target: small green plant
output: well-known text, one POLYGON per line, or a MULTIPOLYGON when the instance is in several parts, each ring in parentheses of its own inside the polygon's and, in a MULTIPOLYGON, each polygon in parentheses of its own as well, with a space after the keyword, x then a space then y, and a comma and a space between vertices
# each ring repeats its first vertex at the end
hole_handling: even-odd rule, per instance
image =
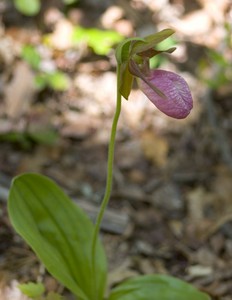
POLYGON ((64 91, 68 89, 69 85, 69 80, 68 76, 64 73, 60 71, 56 70, 50 72, 46 72, 42 70, 41 71, 40 65, 41 67, 41 57, 35 46, 27 44, 22 47, 21 57, 32 67, 35 72, 35 83, 37 88, 41 90, 42 90, 47 87, 48 87, 57 91, 64 91))
MULTIPOLYGON (((173 34, 173 30, 167 29, 144 38, 130 38, 120 43, 116 50, 117 68, 117 87, 116 108, 113 120, 109 145, 106 190, 95 225, 90 220, 86 214, 73 202, 66 195, 52 180, 44 176, 32 173, 19 175, 13 180, 10 192, 8 204, 9 217, 14 228, 24 239, 28 243, 51 274, 80 300, 187 300, 209 300, 208 296, 187 283, 173 277, 164 275, 147 275, 135 277, 119 284, 106 295, 107 271, 107 261, 103 246, 99 237, 100 227, 106 207, 109 201, 112 187, 114 153, 117 126, 121 109, 121 97, 128 99, 131 91, 133 80, 137 78, 140 88, 157 107, 168 116, 179 119, 184 118, 189 114, 192 108, 192 97, 187 84, 182 77, 174 73, 163 70, 151 70, 149 64, 151 58, 163 52, 171 53, 175 49, 159 50, 155 46, 173 34)), ((55 294, 43 296, 44 289, 32 284, 20 289, 32 298, 39 300, 43 299, 56 300, 62 296, 55 294)))
POLYGON ((116 31, 110 30, 102 30, 95 28, 84 28, 80 26, 75 26, 73 31, 72 38, 72 43, 75 45, 79 43, 85 43, 91 48, 92 48, 95 53, 99 55, 107 55, 111 49, 113 45, 118 43, 122 41, 123 37, 118 33, 116 31))
MULTIPOLYGON (((13 0, 15 7, 19 12, 27 16, 34 16, 38 14, 40 10, 41 6, 41 0, 13 0)), ((69 5, 74 3, 78 1, 76 0, 63 0, 63 1, 65 5, 69 5)))
POLYGON ((48 126, 48 124, 43 128, 36 129, 30 128, 30 126, 23 131, 22 132, 12 131, 5 133, 0 134, 0 141, 4 141, 9 142, 13 144, 19 145, 22 149, 27 150, 31 149, 32 148, 34 144, 39 144, 47 146, 51 146, 55 144, 57 142, 58 138, 58 133, 52 128, 48 126))

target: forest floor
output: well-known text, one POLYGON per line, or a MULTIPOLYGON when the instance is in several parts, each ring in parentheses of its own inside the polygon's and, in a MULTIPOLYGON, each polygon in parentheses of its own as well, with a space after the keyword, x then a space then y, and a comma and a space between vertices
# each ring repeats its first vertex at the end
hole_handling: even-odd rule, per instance
POLYGON ((144 36, 165 28, 174 28, 176 32, 171 42, 178 50, 154 63, 160 68, 175 71, 186 79, 193 94, 194 107, 190 115, 184 120, 174 120, 159 112, 135 85, 128 102, 123 100, 116 145, 113 193, 102 230, 102 237, 109 260, 110 275, 108 284, 113 285, 133 275, 157 273, 174 275, 191 283, 211 295, 212 299, 232 300, 232 96, 231 75, 232 63, 231 41, 232 7, 230 0, 209 1, 205 0, 192 1, 182 0, 167 1, 124 0, 110 1, 80 0, 74 5, 66 8, 60 0, 50 0, 43 4, 42 10, 37 17, 26 17, 16 11, 10 1, 2 0, 0 6, 0 194, 0 300, 21 300, 26 298, 20 294, 16 286, 18 282, 42 280, 48 290, 62 290, 61 286, 47 274, 31 250, 13 230, 8 217, 6 205, 11 178, 23 172, 38 172, 50 177, 60 184, 73 199, 95 216, 103 195, 106 177, 107 147, 115 106, 116 86, 116 66, 113 50, 101 56, 94 47, 83 41, 74 46, 69 38, 74 26, 114 30, 126 37, 135 35, 144 36), (58 71, 63 73, 57 86, 36 88, 34 81, 39 71, 22 58, 22 48, 29 44, 37 49, 40 55, 43 72, 58 71))

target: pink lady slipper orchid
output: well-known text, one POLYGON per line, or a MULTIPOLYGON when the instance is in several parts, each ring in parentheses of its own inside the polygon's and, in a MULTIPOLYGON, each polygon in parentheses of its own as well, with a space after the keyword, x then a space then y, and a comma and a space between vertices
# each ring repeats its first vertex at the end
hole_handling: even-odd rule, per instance
POLYGON ((173 118, 182 119, 188 116, 193 106, 193 102, 190 90, 185 80, 179 75, 169 71, 161 70, 151 70, 149 67, 149 62, 150 58, 163 53, 171 53, 176 49, 174 47, 164 50, 159 50, 155 47, 175 32, 171 29, 165 29, 161 31, 143 38, 130 38, 119 44, 116 50, 116 57, 118 64, 118 92, 126 99, 128 99, 132 88, 134 78, 137 78, 139 86, 142 91, 160 111, 173 118))
POLYGON ((186 118, 189 114, 193 106, 193 101, 190 90, 186 81, 179 75, 175 73, 168 71, 156 69, 157 70, 150 70, 149 75, 145 75, 146 83, 142 78, 138 78, 138 83, 141 90, 157 108, 165 114, 173 118, 180 119, 186 118), (151 86, 155 86, 164 96, 158 94, 151 86), (150 83, 149 86, 146 82, 150 83))

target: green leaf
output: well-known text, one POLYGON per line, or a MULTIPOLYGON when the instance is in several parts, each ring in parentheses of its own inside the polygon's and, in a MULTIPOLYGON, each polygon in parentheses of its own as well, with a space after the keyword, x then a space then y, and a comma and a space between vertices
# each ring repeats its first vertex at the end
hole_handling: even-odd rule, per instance
POLYGON ((10 192, 8 204, 9 217, 16 231, 22 236, 35 252, 47 269, 53 276, 82 300, 101 300, 104 294, 107 268, 106 259, 103 248, 99 240, 96 249, 96 255, 97 257, 95 271, 93 274, 91 249, 94 227, 91 221, 81 209, 67 197, 64 193, 53 181, 46 177, 38 174, 30 174, 19 175, 13 180, 10 192))
POLYGON ((27 149, 28 150, 32 146, 27 134, 25 133, 27 132, 15 132, 11 131, 13 132, 9 132, 1 134, 0 135, 0 141, 7 141, 7 142, 19 144, 23 149, 27 149))
POLYGON ((136 42, 133 46, 132 49, 131 54, 138 54, 142 52, 144 52, 152 48, 153 48, 159 43, 163 41, 173 34, 174 32, 174 30, 170 29, 165 29, 159 32, 148 36, 144 38, 145 42, 141 41, 136 42))
POLYGON ((133 278, 121 284, 112 290, 111 294, 108 300, 187 300, 210 300, 209 296, 199 291, 191 285, 173 277, 164 275, 146 275, 133 278))
POLYGON ((22 49, 21 55, 24 60, 31 66, 35 69, 38 69, 41 62, 41 58, 36 48, 31 45, 24 45, 22 49))
POLYGON ((66 5, 70 5, 78 1, 76 0, 63 0, 63 1, 66 5))
POLYGON ((57 91, 64 91, 68 89, 70 82, 68 76, 62 72, 57 71, 53 73, 47 73, 46 76, 47 81, 48 85, 49 86, 53 89, 57 91))
POLYGON ((119 42, 123 39, 122 35, 121 35, 115 31, 107 30, 100 30, 96 28, 83 28, 79 26, 76 26, 73 31, 72 41, 74 44, 83 42, 93 49, 94 52, 99 55, 107 55, 110 51, 113 45, 118 43, 119 42))
POLYGON ((96 54, 103 55, 107 55, 110 51, 113 45, 116 44, 122 40, 123 38, 120 34, 115 31, 106 30, 106 31, 101 30, 94 28, 87 30, 88 40, 88 45, 93 49, 96 54))
POLYGON ((47 74, 45 73, 40 73, 36 75, 35 78, 35 84, 38 89, 41 90, 45 89, 48 85, 48 83, 47 74))
POLYGON ((30 127, 29 126, 28 136, 34 141, 40 144, 49 145, 54 145, 56 141, 57 141, 59 136, 57 132, 52 128, 43 128, 35 130, 34 129, 30 129, 30 127))
POLYGON ((228 61, 224 56, 223 54, 218 52, 214 50, 208 50, 208 54, 210 58, 212 61, 213 62, 217 64, 222 67, 226 68, 228 65, 228 61))
POLYGON ((18 286, 22 293, 27 296, 31 298, 36 298, 42 296, 45 291, 44 285, 41 283, 37 283, 29 282, 25 284, 21 284, 18 286))
POLYGON ((14 0, 15 8, 23 14, 29 16, 33 16, 37 14, 39 12, 40 8, 40 1, 38 0, 14 0))
POLYGON ((36 87, 41 90, 42 90, 47 87, 51 87, 50 88, 55 90, 56 91, 65 91, 69 88, 70 82, 69 78, 65 73, 58 71, 56 71, 52 73, 40 73, 36 75, 35 80, 36 87))
POLYGON ((60 300, 64 299, 61 295, 53 292, 49 292, 46 298, 46 300, 60 300))

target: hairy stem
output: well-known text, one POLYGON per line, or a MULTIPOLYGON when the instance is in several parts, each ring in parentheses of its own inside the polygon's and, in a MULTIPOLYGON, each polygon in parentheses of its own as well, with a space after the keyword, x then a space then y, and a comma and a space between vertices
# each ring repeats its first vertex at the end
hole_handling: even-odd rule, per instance
POLYGON ((121 95, 119 91, 119 81, 120 69, 118 66, 117 73, 117 92, 116 107, 114 116, 112 124, 108 150, 107 175, 105 192, 96 221, 93 237, 92 246, 92 266, 93 274, 95 274, 96 259, 96 249, 97 241, 103 217, 110 198, 112 188, 113 174, 114 153, 115 151, 115 142, 117 127, 118 122, 121 110, 121 95))

